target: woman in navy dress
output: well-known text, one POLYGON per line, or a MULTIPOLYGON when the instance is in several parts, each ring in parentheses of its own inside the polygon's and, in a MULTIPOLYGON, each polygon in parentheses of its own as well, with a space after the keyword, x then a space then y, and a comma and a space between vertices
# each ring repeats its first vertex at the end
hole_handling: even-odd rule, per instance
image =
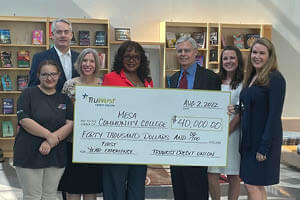
POLYGON ((242 112, 241 123, 242 128, 241 155, 240 176, 244 182, 248 193, 248 199, 253 200, 263 200, 267 199, 266 192, 264 186, 271 185, 279 183, 280 161, 282 138, 282 129, 281 116, 284 102, 286 85, 284 77, 278 70, 276 55, 273 44, 267 38, 260 38, 252 45, 248 59, 248 63, 243 84, 244 87, 240 95, 241 107, 242 112))

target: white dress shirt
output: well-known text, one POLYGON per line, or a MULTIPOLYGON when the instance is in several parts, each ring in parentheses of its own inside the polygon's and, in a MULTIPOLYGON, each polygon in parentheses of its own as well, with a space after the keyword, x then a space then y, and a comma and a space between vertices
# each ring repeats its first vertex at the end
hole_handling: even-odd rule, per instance
POLYGON ((72 64, 71 55, 71 51, 70 49, 64 54, 60 51, 54 46, 55 49, 58 55, 63 68, 66 79, 66 80, 70 80, 72 77, 72 64))

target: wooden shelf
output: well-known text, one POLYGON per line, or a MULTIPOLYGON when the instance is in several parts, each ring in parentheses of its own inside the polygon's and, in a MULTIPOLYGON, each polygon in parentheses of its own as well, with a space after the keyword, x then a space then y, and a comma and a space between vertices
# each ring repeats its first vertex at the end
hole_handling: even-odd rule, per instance
POLYGON ((17 117, 17 114, 0 114, 0 117, 17 117))
MULTIPOLYGON (((134 41, 137 42, 141 45, 164 45, 164 43, 158 42, 152 42, 138 41, 134 41)), ((111 41, 110 44, 113 45, 119 45, 123 43, 124 42, 126 41, 111 41)))
POLYGON ((0 67, 0 71, 30 71, 30 70, 29 66, 28 68, 18 68, 14 67, 12 68, 8 68, 0 67))
POLYGON ((14 137, 0 137, 0 140, 14 140, 16 138, 14 137))
POLYGON ((181 70, 179 69, 167 69, 164 71, 169 72, 176 72, 181 70))
MULTIPOLYGON (((10 29, 11 44, 0 44, 0 49, 4 51, 10 51, 12 55, 11 58, 13 68, 6 68, 0 67, 0 75, 9 74, 13 84, 13 91, 0 91, 0 96, 8 96, 14 99, 14 112, 16 112, 16 103, 18 98, 22 91, 16 91, 17 87, 17 79, 18 75, 29 75, 30 68, 17 68, 17 52, 20 50, 28 50, 30 53, 30 60, 32 63, 33 56, 38 53, 50 48, 53 42, 49 37, 50 33, 49 26, 56 18, 50 17, 30 17, 0 16, 0 25, 1 29, 10 29), (32 30, 43 30, 43 45, 32 45, 32 30)), ((110 70, 110 51, 109 47, 110 35, 110 27, 108 19, 99 19, 77 18, 68 18, 72 24, 72 27, 76 41, 79 41, 78 34, 80 30, 87 30, 90 32, 91 44, 94 44, 95 35, 96 31, 106 31, 107 35, 107 45, 103 46, 97 46, 93 45, 87 46, 81 46, 77 45, 71 46, 71 49, 79 52, 85 48, 94 48, 97 52, 105 53, 105 67, 107 68, 100 69, 101 75, 102 75, 110 70)), ((14 137, 9 138, 0 138, 1 143, 0 145, 4 153, 4 157, 13 157, 13 151, 12 153, 14 137)), ((0 114, 0 126, 1 128, 1 122, 8 119, 12 122, 14 127, 16 127, 17 121, 17 114, 0 114)), ((2 129, 0 128, 0 135, 2 135, 2 129)))
POLYGON ((0 94, 20 94, 23 92, 21 91, 0 91, 0 94))
MULTIPOLYGON (((238 49, 242 52, 250 52, 250 49, 238 49)), ((220 50, 223 51, 223 49, 220 50)))
POLYGON ((4 151, 3 153, 3 157, 6 158, 12 158, 13 156, 13 151, 4 151))
POLYGON ((47 48, 47 45, 39 45, 25 44, 0 44, 0 46, 7 47, 27 47, 42 48, 47 48))
POLYGON ((101 49, 106 49, 109 47, 107 46, 85 46, 73 45, 69 47, 74 48, 86 48, 101 49))
MULTIPOLYGON (((205 23, 189 22, 169 22, 165 21, 160 23, 160 39, 161 43, 164 43, 164 55, 161 57, 162 61, 162 70, 163 77, 161 77, 162 83, 162 87, 166 87, 166 76, 171 74, 173 71, 174 73, 178 70, 169 70, 167 66, 176 66, 177 64, 176 56, 175 52, 175 48, 167 48, 166 45, 167 33, 169 32, 177 34, 183 33, 206 32, 205 44, 205 48, 198 49, 199 52, 204 58, 203 64, 205 68, 211 69, 216 72, 220 71, 219 70, 219 61, 210 61, 210 50, 213 49, 217 50, 217 56, 218 60, 223 49, 221 45, 222 38, 227 45, 233 45, 233 34, 239 33, 244 34, 258 34, 262 37, 267 37, 265 38, 271 39, 272 35, 272 24, 246 24, 236 23, 238 24, 230 23, 219 23, 215 22, 211 23, 209 22, 205 23), (217 43, 213 44, 214 45, 210 44, 210 32, 217 32, 217 43)), ((241 49, 242 52, 247 53, 251 50, 248 49, 241 49)))

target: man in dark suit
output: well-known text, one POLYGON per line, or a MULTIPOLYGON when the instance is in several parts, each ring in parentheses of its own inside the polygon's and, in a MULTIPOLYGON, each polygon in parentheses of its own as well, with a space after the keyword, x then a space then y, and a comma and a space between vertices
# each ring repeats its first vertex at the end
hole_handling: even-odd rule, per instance
POLYGON ((72 25, 68 20, 64 19, 57 19, 52 22, 51 31, 52 29, 52 37, 54 41, 54 46, 48 50, 35 54, 33 57, 32 63, 30 71, 30 75, 29 86, 39 85, 39 80, 37 76, 37 69, 41 61, 50 59, 56 61, 59 66, 61 71, 61 75, 59 79, 56 87, 57 91, 61 91, 66 80, 79 76, 78 72, 74 68, 74 64, 79 54, 76 52, 70 50, 70 43, 73 35, 72 32, 72 25))
MULTIPOLYGON (((197 44, 193 38, 189 37, 182 37, 177 40, 175 47, 177 54, 177 59, 180 65, 181 70, 173 75, 170 80, 170 87, 173 88, 193 89, 212 90, 220 90, 221 85, 221 81, 219 77, 215 73, 200 66, 195 63, 195 58, 198 53, 197 44)), ((171 166, 171 174, 173 189, 174 196, 175 200, 208 200, 209 196, 208 193, 208 189, 207 166, 171 166)))

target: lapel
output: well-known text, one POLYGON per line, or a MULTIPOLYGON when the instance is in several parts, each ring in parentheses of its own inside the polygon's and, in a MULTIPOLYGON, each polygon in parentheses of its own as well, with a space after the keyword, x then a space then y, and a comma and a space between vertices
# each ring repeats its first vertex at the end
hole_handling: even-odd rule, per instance
POLYGON ((197 65, 197 67, 195 75, 194 84, 193 89, 208 89, 206 88, 207 82, 207 77, 204 72, 204 69, 201 69, 203 68, 197 65))
POLYGON ((180 70, 179 72, 177 72, 171 77, 170 82, 170 88, 177 88, 177 84, 179 79, 180 74, 180 70))
POLYGON ((58 55, 54 47, 53 47, 49 50, 51 54, 51 56, 53 59, 54 60, 58 63, 61 73, 60 79, 66 80, 66 77, 61 63, 58 55))

